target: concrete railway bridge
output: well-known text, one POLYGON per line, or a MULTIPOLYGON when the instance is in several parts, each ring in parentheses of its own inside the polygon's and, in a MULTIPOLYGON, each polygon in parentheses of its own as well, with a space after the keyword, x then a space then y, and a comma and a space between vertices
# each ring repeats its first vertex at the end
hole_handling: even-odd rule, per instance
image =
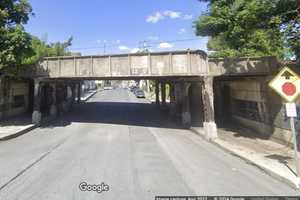
MULTIPOLYGON (((71 104, 75 102, 75 98, 80 101, 81 86, 80 85, 83 80, 155 80, 155 85, 156 103, 162 106, 166 106, 166 84, 168 84, 170 89, 170 102, 169 107, 171 115, 178 117, 181 121, 184 127, 189 127, 194 123, 200 124, 204 128, 204 132, 207 139, 212 139, 217 137, 217 126, 215 122, 215 110, 214 87, 219 77, 230 76, 238 76, 245 73, 249 73, 252 69, 245 68, 235 69, 231 68, 227 69, 220 67, 217 62, 210 66, 206 53, 200 50, 194 51, 177 51, 146 53, 124 54, 111 55, 79 56, 49 57, 44 59, 36 68, 34 75, 34 99, 32 119, 34 123, 38 124, 42 121, 43 105, 42 101, 49 105, 49 115, 56 116, 57 112, 58 101, 69 93, 71 94, 71 104), (68 85, 72 92, 69 92, 61 85, 68 85), (58 91, 63 89, 63 93, 58 91)), ((253 71, 253 74, 262 73, 267 69, 260 68, 259 71, 253 71)))

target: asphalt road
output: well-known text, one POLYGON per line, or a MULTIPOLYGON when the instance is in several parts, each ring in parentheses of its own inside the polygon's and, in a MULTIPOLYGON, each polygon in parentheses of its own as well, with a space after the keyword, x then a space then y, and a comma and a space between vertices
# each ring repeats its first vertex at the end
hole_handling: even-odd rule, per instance
POLYGON ((43 127, 38 128, 26 134, 14 139, 0 142, 0 200, 40 200, 49 199, 53 200, 72 199, 76 200, 107 199, 125 199, 132 200, 153 199, 157 195, 299 195, 300 193, 287 185, 276 180, 255 167, 207 142, 188 130, 181 129, 169 120, 166 114, 158 110, 156 106, 143 99, 136 99, 128 90, 119 89, 99 92, 87 102, 78 106, 63 118, 43 127), (78 186, 85 181, 88 185, 104 183, 109 186, 109 190, 100 193, 93 191, 81 191, 78 186))

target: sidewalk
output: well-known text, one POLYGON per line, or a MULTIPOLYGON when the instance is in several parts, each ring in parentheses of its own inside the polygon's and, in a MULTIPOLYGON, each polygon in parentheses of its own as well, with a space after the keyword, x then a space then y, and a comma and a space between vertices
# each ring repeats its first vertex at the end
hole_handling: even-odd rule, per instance
POLYGON ((25 133, 35 128, 36 126, 31 121, 31 115, 20 115, 22 116, 14 117, 9 119, 3 120, 5 121, 0 122, 0 141, 16 137, 25 133))
MULTIPOLYGON (((25 114, 27 115, 23 115, 11 118, 5 120, 0 122, 0 141, 3 140, 11 139, 26 133, 39 126, 32 123, 32 119, 30 114, 25 114)), ((93 90, 85 93, 84 96, 81 97, 81 101, 86 101, 90 98, 95 94, 97 93, 97 90, 93 90)))
POLYGON ((102 91, 100 90, 92 90, 85 92, 83 97, 82 95, 80 99, 82 101, 87 101, 89 99, 99 91, 102 91))
MULTIPOLYGON (((226 129, 218 129, 218 138, 212 141, 215 144, 227 151, 251 163, 260 168, 270 175, 286 183, 295 188, 299 189, 299 180, 296 176, 296 169, 294 159, 294 152, 292 148, 267 139, 262 139, 258 136, 248 130, 241 129, 239 133, 226 129)), ((193 127, 192 130, 200 135, 204 135, 204 132, 202 128, 197 128, 193 127)))

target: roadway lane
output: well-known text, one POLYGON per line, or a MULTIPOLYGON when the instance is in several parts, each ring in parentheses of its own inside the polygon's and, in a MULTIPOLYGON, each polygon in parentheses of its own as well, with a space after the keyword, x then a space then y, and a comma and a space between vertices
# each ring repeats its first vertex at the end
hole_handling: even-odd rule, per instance
POLYGON ((154 199, 154 195, 300 195, 297 191, 265 174, 258 169, 210 144, 188 130, 181 129, 169 121, 166 115, 157 110, 156 106, 151 104, 146 99, 137 99, 128 91, 120 89, 98 93, 86 103, 82 104, 62 119, 51 124, 34 130, 29 133, 8 141, 0 141, 0 199, 8 200, 13 199, 28 200, 55 199, 131 199, 154 199), (109 191, 100 193, 79 191, 79 185, 82 181, 91 184, 99 184, 103 182, 110 186, 109 191))

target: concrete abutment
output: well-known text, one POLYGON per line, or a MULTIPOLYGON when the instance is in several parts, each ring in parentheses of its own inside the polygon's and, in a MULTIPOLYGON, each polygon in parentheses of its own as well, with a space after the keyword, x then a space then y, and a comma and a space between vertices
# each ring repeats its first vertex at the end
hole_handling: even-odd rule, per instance
POLYGON ((75 93, 75 87, 78 83, 78 96, 81 95, 80 83, 68 81, 64 82, 61 82, 53 80, 52 81, 40 79, 34 79, 34 91, 32 119, 32 123, 39 125, 43 120, 52 119, 56 118, 57 116, 62 114, 72 109, 73 105, 75 101, 76 94, 75 93))

